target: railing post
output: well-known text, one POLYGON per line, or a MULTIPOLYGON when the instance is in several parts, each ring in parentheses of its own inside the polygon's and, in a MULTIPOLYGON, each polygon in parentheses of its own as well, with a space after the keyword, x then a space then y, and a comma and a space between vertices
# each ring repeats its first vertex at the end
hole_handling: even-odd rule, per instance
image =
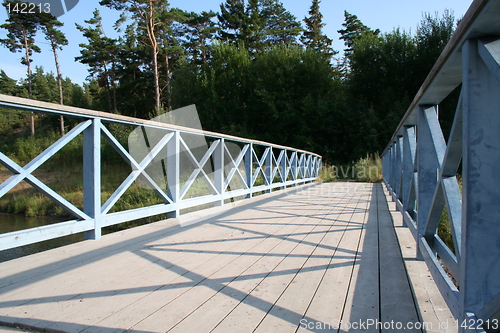
POLYGON ((245 174, 246 183, 248 188, 249 193, 244 197, 246 198, 251 198, 253 194, 252 190, 253 186, 253 158, 252 160, 253 152, 253 145, 252 143, 248 143, 248 149, 246 150, 244 158, 245 174))
MULTIPOLYGON (((281 176, 280 180, 284 183, 286 183, 287 177, 287 151, 286 149, 282 149, 280 154, 281 158, 279 168, 280 166, 281 172, 281 176)), ((283 184, 283 186, 281 186, 281 189, 286 189, 286 185, 283 184)))
POLYGON ((416 143, 415 126, 407 126, 404 131, 403 154, 403 205, 404 211, 413 211, 414 207, 415 196, 413 190, 415 187, 415 167, 416 147, 416 143))
POLYGON ((438 166, 436 160, 434 145, 432 136, 429 129, 426 113, 432 113, 432 116, 437 117, 437 110, 436 106, 420 106, 418 116, 417 136, 418 140, 417 144, 418 156, 418 178, 417 201, 418 210, 417 215, 417 259, 423 260, 420 247, 420 238, 424 236, 427 218, 428 218, 432 203, 432 201, 438 180, 437 175, 438 166))
POLYGON ((402 183, 403 165, 402 160, 403 162, 403 137, 399 136, 398 135, 397 140, 397 141, 395 145, 396 149, 396 162, 395 185, 394 190, 396 194, 396 199, 401 200, 402 198, 402 183))
POLYGON ((171 218, 175 218, 179 217, 180 212, 179 208, 180 200, 180 131, 175 131, 173 136, 167 144, 167 180, 168 194, 174 204, 175 208, 174 210, 167 213, 167 217, 171 218))
MULTIPOLYGON (((267 154, 265 160, 265 176, 268 182, 268 185, 271 186, 273 182, 273 176, 272 178, 273 170, 272 160, 273 158, 273 150, 270 146, 266 148, 267 154)), ((265 193, 271 193, 273 189, 269 188, 265 190, 265 193)))
POLYGON ((500 67, 497 61, 490 61, 500 56, 498 41, 489 41, 494 47, 487 49, 483 41, 467 40, 462 49, 463 61, 463 159, 462 254, 460 262, 460 297, 461 313, 464 320, 467 312, 471 312, 481 319, 487 321, 496 311, 497 320, 500 313, 500 248, 499 244, 500 228, 499 218, 500 214, 500 194, 498 182, 500 178, 500 169, 498 165, 500 161, 500 84, 497 77, 500 67))
POLYGON ((224 194, 224 151, 225 143, 224 138, 218 139, 218 146, 215 150, 213 154, 214 162, 214 183, 216 189, 219 193, 220 199, 214 202, 214 206, 222 206, 224 203, 223 192, 224 194))
POLYGON ((292 151, 292 159, 291 168, 293 184, 294 187, 297 186, 298 165, 298 154, 295 150, 293 153, 292 151))
POLYGON ((94 229, 84 232, 84 239, 97 239, 101 238, 101 123, 100 119, 93 119, 91 124, 83 133, 83 176, 84 198, 84 212, 92 218, 94 219, 94 229))

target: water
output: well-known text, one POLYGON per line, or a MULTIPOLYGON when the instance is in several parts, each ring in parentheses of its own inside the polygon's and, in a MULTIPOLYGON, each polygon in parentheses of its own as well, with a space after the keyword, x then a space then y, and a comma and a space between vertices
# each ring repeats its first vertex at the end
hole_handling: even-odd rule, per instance
MULTIPOLYGON (((33 244, 23 246, 8 250, 0 251, 0 262, 2 262, 16 258, 36 253, 58 247, 81 241, 83 240, 83 233, 66 236, 33 244)), ((21 215, 7 214, 0 213, 0 234, 8 232, 31 228, 56 223, 61 221, 61 219, 44 217, 26 217, 21 215)))

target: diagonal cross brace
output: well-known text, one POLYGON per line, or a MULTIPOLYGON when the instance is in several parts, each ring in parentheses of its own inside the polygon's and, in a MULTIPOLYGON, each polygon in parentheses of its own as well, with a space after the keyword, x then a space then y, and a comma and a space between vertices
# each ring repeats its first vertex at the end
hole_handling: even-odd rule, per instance
POLYGON ((14 187, 20 182, 25 179, 32 186, 41 192, 57 204, 78 218, 85 220, 91 219, 90 217, 42 182, 32 175, 35 170, 87 128, 91 125, 91 120, 88 120, 79 124, 64 136, 59 139, 43 152, 30 162, 24 167, 20 166, 5 155, 0 152, 0 163, 14 173, 16 173, 0 185, 0 197, 2 196, 14 187))
POLYGON ((173 131, 172 133, 167 133, 157 144, 145 157, 138 166, 137 170, 133 170, 131 174, 127 177, 113 194, 106 202, 103 206, 101 210, 103 215, 107 213, 114 205, 119 199, 138 177, 142 174, 145 169, 155 158, 161 151, 169 141, 174 135, 173 131))
POLYGON ((257 162, 259 164, 258 165, 252 179, 252 184, 254 184, 259 174, 259 172, 261 172, 264 179, 266 185, 270 185, 270 183, 266 176, 262 167, 269 153, 269 149, 266 148, 260 160, 257 156, 254 150, 252 149, 253 156, 257 162))
MULTIPOLYGON (((105 138, 110 144, 127 163, 134 169, 139 169, 139 164, 118 141, 105 126, 102 126, 102 131, 105 138)), ((144 169, 139 177, 146 182, 165 203, 174 203, 168 196, 149 175, 144 169)))
POLYGON ((235 162, 226 146, 224 147, 226 152, 229 156, 229 162, 231 165, 231 169, 228 175, 224 184, 224 189, 227 189, 234 175, 237 174, 241 181, 244 185, 246 190, 247 189, 249 188, 247 184, 245 179, 241 173, 238 167, 241 163, 248 149, 248 145, 245 145, 241 151, 235 162))
POLYGON ((211 146, 207 151, 199 162, 197 160, 188 147, 184 140, 180 136, 180 142, 186 149, 187 154, 193 164, 194 164, 195 168, 186 182, 180 192, 180 198, 182 199, 194 182, 200 173, 202 174, 204 180, 210 188, 213 194, 217 194, 218 192, 214 185, 210 180, 203 168, 208 161, 211 156, 220 143, 220 141, 214 141, 211 146))

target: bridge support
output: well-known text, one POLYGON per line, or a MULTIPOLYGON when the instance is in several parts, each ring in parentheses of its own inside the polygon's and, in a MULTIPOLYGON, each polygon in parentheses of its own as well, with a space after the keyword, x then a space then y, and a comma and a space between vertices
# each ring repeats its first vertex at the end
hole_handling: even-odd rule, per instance
POLYGON ((213 206, 221 206, 224 204, 224 200, 222 194, 224 191, 224 161, 225 147, 225 143, 223 138, 218 140, 218 145, 213 154, 214 168, 214 185, 220 196, 220 200, 215 201, 213 206))
POLYGON ((167 213, 167 218, 178 218, 180 214, 180 210, 178 204, 180 201, 180 132, 175 131, 173 136, 167 144, 167 184, 168 194, 174 204, 175 209, 167 213))
POLYGON ((500 191, 499 187, 500 169, 500 39, 495 40, 467 40, 462 49, 463 58, 463 181, 462 258, 460 265, 460 288, 462 314, 466 320, 466 313, 474 313, 480 320, 500 320, 500 191))
POLYGON ((94 229, 84 232, 84 239, 97 239, 101 238, 101 123, 100 119, 93 119, 91 124, 83 133, 83 176, 84 198, 84 211, 88 216, 94 220, 94 229))

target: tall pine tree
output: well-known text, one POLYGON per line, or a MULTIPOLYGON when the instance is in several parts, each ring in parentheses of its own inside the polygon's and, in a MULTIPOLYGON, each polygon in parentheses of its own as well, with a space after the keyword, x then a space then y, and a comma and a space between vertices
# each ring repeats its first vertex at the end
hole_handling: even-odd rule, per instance
POLYGON ((296 38, 302 31, 300 24, 292 14, 284 8, 282 3, 278 0, 248 0, 248 4, 243 0, 227 0, 221 6, 221 12, 218 16, 222 40, 234 45, 239 45, 244 44, 251 53, 261 52, 270 46, 284 44, 292 44, 296 43, 296 38))
POLYGON ((80 44, 80 55, 74 59, 90 66, 89 71, 92 76, 96 76, 101 86, 106 87, 108 106, 108 112, 116 112, 117 108, 116 101, 116 85, 115 74, 116 68, 115 59, 115 55, 117 51, 116 40, 105 36, 102 24, 102 18, 97 8, 93 13, 93 19, 83 21, 91 26, 86 27, 76 24, 77 29, 81 31, 88 41, 88 44, 80 44))
MULTIPOLYGON (((7 38, 3 39, 0 39, 0 43, 6 47, 13 53, 24 51, 24 56, 21 60, 22 64, 27 66, 28 93, 31 100, 32 96, 32 74, 31 65, 33 52, 41 53, 41 49, 35 44, 34 38, 40 25, 40 20, 38 15, 21 11, 12 11, 4 24, 0 25, 1 28, 8 29, 7 38)), ((19 6, 23 2, 16 0, 3 2, 3 6, 7 9, 7 5, 14 9, 16 5, 19 6)), ((34 115, 31 111, 30 123, 31 135, 34 135, 35 131, 34 120, 34 115)))
MULTIPOLYGON (((58 29, 58 28, 63 26, 63 23, 57 20, 52 14, 48 13, 40 13, 41 25, 43 31, 46 39, 50 42, 51 47, 54 57, 56 69, 59 94, 59 102, 62 106, 64 103, 63 91, 62 82, 62 77, 58 58, 57 49, 61 50, 63 46, 68 45, 68 41, 66 37, 63 32, 58 29)), ((61 135, 65 135, 64 120, 62 114, 60 117, 60 131, 61 135)))
POLYGON ((340 40, 343 40, 346 47, 344 50, 345 57, 349 57, 352 53, 355 40, 361 37, 365 33, 371 33, 376 36, 380 33, 380 29, 373 30, 368 27, 361 22, 356 15, 351 14, 344 10, 344 16, 345 22, 341 25, 345 28, 337 31, 341 35, 340 40))
POLYGON ((306 29, 303 34, 301 38, 301 42, 307 47, 321 52, 325 54, 330 57, 337 53, 331 48, 332 40, 322 33, 322 30, 325 25, 322 21, 323 17, 321 13, 319 8, 320 0, 313 0, 309 12, 309 16, 304 19, 306 25, 306 29))

